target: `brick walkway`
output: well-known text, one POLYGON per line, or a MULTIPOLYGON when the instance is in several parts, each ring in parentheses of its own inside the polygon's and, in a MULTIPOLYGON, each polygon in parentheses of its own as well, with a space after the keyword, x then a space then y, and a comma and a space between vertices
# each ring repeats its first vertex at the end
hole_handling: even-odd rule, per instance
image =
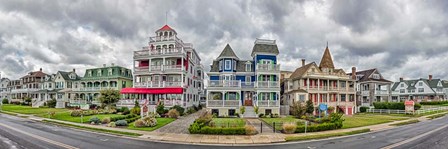
POLYGON ((183 134, 189 134, 188 129, 190 125, 194 122, 194 120, 198 118, 203 111, 204 113, 204 109, 189 115, 181 117, 175 121, 172 122, 154 131, 156 133, 166 133, 183 134))

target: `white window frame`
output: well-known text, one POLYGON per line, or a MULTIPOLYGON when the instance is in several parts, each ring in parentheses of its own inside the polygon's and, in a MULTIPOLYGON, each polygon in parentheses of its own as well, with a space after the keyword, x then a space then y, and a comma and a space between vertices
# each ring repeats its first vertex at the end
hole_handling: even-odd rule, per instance
POLYGON ((252 64, 250 63, 246 63, 246 72, 251 72, 252 68, 251 69, 252 64))
POLYGON ((423 82, 419 82, 419 86, 423 86, 423 82))
POLYGON ((424 92, 424 88, 418 88, 418 92, 420 93, 424 92))
POLYGON ((232 65, 231 64, 231 60, 225 60, 224 63, 224 70, 230 70, 232 65))
POLYGON ((252 82, 251 77, 252 76, 246 76, 245 80, 246 84, 247 85, 248 85, 252 82))

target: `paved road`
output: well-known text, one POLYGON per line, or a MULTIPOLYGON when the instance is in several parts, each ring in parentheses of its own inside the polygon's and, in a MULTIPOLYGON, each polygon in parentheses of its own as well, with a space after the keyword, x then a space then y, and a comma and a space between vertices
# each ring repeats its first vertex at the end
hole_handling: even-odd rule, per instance
POLYGON ((385 147, 406 140, 412 140, 413 137, 440 128, 445 127, 445 128, 416 140, 397 147, 398 148, 420 148, 431 149, 446 148, 448 141, 448 129, 444 126, 448 126, 448 116, 440 119, 418 123, 386 131, 366 134, 342 138, 319 141, 295 143, 290 143, 261 146, 250 147, 232 146, 234 147, 196 145, 172 144, 156 142, 151 142, 133 139, 87 132, 69 128, 55 126, 33 121, 26 119, 0 114, 0 148, 26 148, 30 149, 51 148, 93 148, 97 149, 124 148, 128 149, 139 148, 177 148, 181 149, 197 148, 201 149, 212 148, 224 149, 231 148, 246 148, 269 149, 273 148, 288 149, 309 148, 354 149, 373 149, 385 147))

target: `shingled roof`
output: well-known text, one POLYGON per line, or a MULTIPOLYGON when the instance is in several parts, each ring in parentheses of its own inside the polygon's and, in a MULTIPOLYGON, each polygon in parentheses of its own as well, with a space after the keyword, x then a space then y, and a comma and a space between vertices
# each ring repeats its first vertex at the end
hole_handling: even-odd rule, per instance
POLYGON ((295 78, 299 78, 304 75, 307 71, 312 65, 316 65, 317 66, 315 62, 312 62, 296 69, 291 75, 290 78, 294 79, 295 78))
POLYGON ((325 50, 320 63, 319 68, 330 68, 334 69, 335 68, 333 62, 330 51, 329 52, 328 44, 325 50))
MULTIPOLYGON (((428 79, 424 79, 420 78, 422 79, 409 80, 405 80, 398 82, 394 83, 393 87, 392 85, 392 90, 395 90, 398 86, 401 83, 399 82, 403 82, 406 83, 408 87, 407 89, 416 89, 416 87, 414 86, 416 86, 418 81, 422 81, 426 84, 432 89, 433 88, 440 88, 437 86, 439 81, 441 81, 441 79, 434 79, 430 80, 428 79)), ((443 82, 442 80, 442 87, 444 87, 443 82)))
MULTIPOLYGON (((375 68, 371 69, 360 71, 358 71, 357 70, 356 75, 362 75, 363 77, 356 81, 362 82, 367 81, 378 81, 391 83, 392 81, 387 80, 383 78, 378 79, 370 78, 368 77, 371 76, 375 71, 379 71, 375 68)), ((347 73, 347 75, 351 76, 353 74, 351 73, 347 73)))
POLYGON ((74 72, 70 72, 58 71, 58 74, 59 72, 64 79, 65 80, 79 80, 82 78, 80 77, 77 75, 76 74, 76 78, 72 79, 70 78, 70 74, 74 72))
POLYGON ((221 58, 234 58, 239 59, 235 53, 232 49, 228 43, 226 46, 218 57, 218 59, 221 58))

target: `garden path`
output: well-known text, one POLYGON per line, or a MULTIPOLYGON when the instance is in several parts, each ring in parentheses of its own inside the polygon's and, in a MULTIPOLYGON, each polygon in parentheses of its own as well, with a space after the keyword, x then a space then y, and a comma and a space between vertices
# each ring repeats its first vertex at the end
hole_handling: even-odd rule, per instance
POLYGON ((194 120, 198 118, 203 111, 204 113, 204 109, 201 110, 189 115, 180 117, 180 118, 154 131, 154 132, 159 133, 167 133, 184 134, 189 134, 188 129, 190 125, 194 122, 194 120))
POLYGON ((248 124, 249 124, 255 127, 257 131, 261 134, 265 134, 274 133, 272 128, 268 125, 262 121, 258 119, 246 119, 247 123, 248 124))

